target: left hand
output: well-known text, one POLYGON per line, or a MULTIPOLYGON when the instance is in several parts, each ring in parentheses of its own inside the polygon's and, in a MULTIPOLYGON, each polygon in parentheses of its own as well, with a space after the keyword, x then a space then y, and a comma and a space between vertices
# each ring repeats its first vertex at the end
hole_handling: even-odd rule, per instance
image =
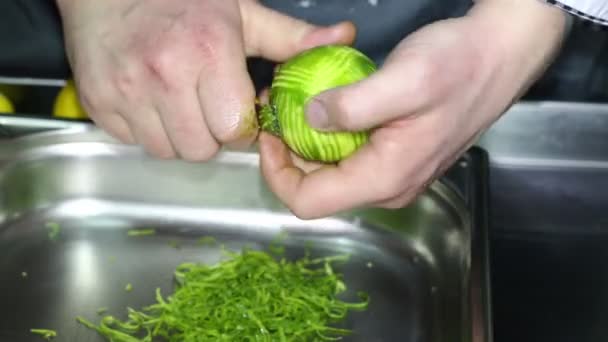
POLYGON ((534 0, 480 0, 465 17, 437 22, 422 28, 402 41, 390 55, 380 70, 366 79, 355 84, 325 91, 308 103, 308 120, 313 127, 326 130, 357 130, 374 128, 370 141, 351 157, 334 166, 311 166, 294 157, 283 143, 269 134, 260 134, 260 147, 262 172, 270 188, 296 216, 305 219, 318 218, 362 206, 393 208, 407 205, 474 143, 477 137, 494 122, 540 77, 559 49, 565 30, 565 15, 561 10, 534 0))

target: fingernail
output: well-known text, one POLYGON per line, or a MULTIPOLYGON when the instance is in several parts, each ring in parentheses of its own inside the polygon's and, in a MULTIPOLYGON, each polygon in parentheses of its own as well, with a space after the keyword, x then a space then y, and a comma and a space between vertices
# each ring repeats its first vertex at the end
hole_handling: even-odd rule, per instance
POLYGON ((312 99, 309 103, 307 107, 307 116, 308 122, 312 127, 321 129, 322 128, 326 128, 328 124, 328 116, 324 105, 320 101, 316 99, 312 99))

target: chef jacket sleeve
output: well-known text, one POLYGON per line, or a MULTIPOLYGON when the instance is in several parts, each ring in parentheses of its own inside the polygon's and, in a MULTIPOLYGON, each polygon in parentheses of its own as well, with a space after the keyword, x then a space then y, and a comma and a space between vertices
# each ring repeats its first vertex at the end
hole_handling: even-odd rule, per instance
POLYGON ((540 0, 558 7, 583 20, 604 26, 608 26, 608 0, 540 0))

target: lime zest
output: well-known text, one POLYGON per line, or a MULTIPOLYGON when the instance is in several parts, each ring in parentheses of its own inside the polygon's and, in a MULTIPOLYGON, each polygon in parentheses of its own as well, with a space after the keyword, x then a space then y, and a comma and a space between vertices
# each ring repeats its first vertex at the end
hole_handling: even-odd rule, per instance
POLYGON ((77 318, 78 322, 95 331, 109 341, 124 342, 156 341, 157 337, 169 342, 188 341, 236 341, 246 337, 251 341, 314 341, 335 340, 352 333, 349 329, 332 326, 344 320, 350 311, 362 311, 368 308, 369 296, 359 291, 357 301, 349 302, 337 298, 348 289, 341 275, 335 268, 335 264, 350 260, 348 255, 339 255, 311 258, 307 255, 294 261, 262 251, 244 248, 238 253, 222 247, 221 253, 228 258, 212 265, 190 262, 179 264, 174 271, 175 289, 171 295, 163 296, 160 288, 156 288, 156 303, 143 307, 140 311, 127 307, 127 319, 121 320, 111 315, 104 315, 97 325, 81 317, 77 318))
POLYGON ((57 334, 55 330, 45 329, 30 329, 30 332, 34 334, 40 335, 43 338, 47 340, 51 340, 53 338, 57 336, 57 334))
POLYGON ((177 240, 170 240, 168 243, 169 246, 175 249, 180 249, 181 246, 179 241, 177 240))
POLYGON ((276 136, 281 137, 281 131, 279 121, 276 112, 276 108, 270 105, 262 105, 259 110, 259 114, 258 114, 260 125, 261 130, 272 134, 276 136))
POLYGON ((288 233, 285 231, 281 231, 270 243, 269 248, 268 248, 270 252, 274 254, 275 256, 279 256, 284 254, 285 250, 284 242, 288 237, 288 233))
POLYGON ((153 235, 156 233, 155 229, 147 228, 143 228, 145 229, 132 229, 127 232, 127 235, 130 236, 146 236, 153 235))
POLYGON ((200 245, 216 245, 217 243, 216 239, 210 236, 206 236, 199 238, 197 242, 200 245))
POLYGON ((47 221, 46 226, 49 230, 48 236, 51 241, 56 241, 59 237, 60 232, 61 230, 61 226, 56 222, 48 222, 47 221))

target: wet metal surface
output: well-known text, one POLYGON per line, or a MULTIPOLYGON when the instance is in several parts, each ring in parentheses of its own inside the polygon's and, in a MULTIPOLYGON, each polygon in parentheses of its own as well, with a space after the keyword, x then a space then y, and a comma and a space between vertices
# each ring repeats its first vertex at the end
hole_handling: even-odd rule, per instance
MULTIPOLYGON (((245 246, 264 248, 282 232, 287 232, 286 251, 292 257, 302 256, 305 246, 312 246, 312 255, 351 253, 351 260, 337 270, 344 273, 350 296, 358 290, 370 293, 371 301, 368 311, 352 313, 344 324, 355 332, 344 341, 417 341, 472 341, 474 326, 479 335, 474 342, 491 341, 482 334, 489 333, 485 255, 486 243, 475 224, 481 222, 475 212, 483 207, 463 198, 439 181, 409 207, 401 210, 357 210, 321 220, 303 221, 292 216, 268 190, 260 176, 255 153, 224 153, 213 162, 201 164, 152 160, 133 148, 117 145, 98 132, 61 133, 49 133, 0 144, 0 341, 35 341, 39 339, 28 332, 30 328, 56 329, 59 335, 54 341, 103 341, 94 332, 79 325, 74 318, 79 315, 97 321, 96 310, 103 306, 119 318, 124 318, 127 307, 139 308, 154 302, 154 290, 159 287, 168 295, 173 287, 173 270, 181 261, 214 262, 219 258, 219 247, 197 245, 199 237, 211 236, 235 250, 245 246), (127 235, 127 230, 154 227, 156 235, 135 237, 127 235), (57 223, 61 228, 55 241, 49 237, 49 223, 57 223), (129 282, 134 290, 124 291, 129 282)), ((466 168, 467 160, 459 165, 466 168)))

